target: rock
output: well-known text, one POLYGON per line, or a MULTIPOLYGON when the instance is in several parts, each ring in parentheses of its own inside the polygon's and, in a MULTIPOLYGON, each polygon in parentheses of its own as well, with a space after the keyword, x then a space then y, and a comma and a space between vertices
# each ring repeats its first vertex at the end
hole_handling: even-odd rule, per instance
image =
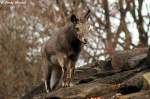
POLYGON ((124 95, 120 95, 114 99, 150 99, 150 90, 148 91, 143 91, 135 93, 124 95))
POLYGON ((146 89, 150 89, 150 72, 143 74, 144 82, 144 88, 146 89))
POLYGON ((125 70, 129 69, 134 68, 145 58, 147 57, 148 48, 137 48, 135 49, 123 51, 117 51, 113 53, 111 57, 113 59, 111 60, 112 68, 115 70, 125 70))

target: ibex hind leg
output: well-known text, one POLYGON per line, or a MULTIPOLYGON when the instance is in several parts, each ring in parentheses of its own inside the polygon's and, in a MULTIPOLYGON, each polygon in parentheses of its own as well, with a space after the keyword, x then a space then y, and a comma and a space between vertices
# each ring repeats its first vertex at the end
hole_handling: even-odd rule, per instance
POLYGON ((49 68, 49 66, 48 66, 44 68, 44 74, 43 72, 44 76, 45 89, 47 93, 50 91, 50 78, 51 72, 49 68))
POLYGON ((51 92, 50 91, 50 74, 47 74, 47 77, 45 81, 45 88, 47 93, 51 92))
POLYGON ((49 90, 48 85, 46 80, 44 81, 45 85, 45 89, 48 94, 49 92, 49 90))
POLYGON ((62 70, 60 66, 56 66, 56 67, 52 69, 50 81, 50 86, 51 90, 53 90, 59 87, 62 82, 63 71, 62 70))

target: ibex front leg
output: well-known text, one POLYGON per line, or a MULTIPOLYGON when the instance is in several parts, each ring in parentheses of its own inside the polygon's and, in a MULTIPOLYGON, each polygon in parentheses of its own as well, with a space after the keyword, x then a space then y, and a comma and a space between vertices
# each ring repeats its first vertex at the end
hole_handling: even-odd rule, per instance
POLYGON ((68 87, 73 86, 72 82, 73 80, 75 67, 75 63, 71 61, 68 61, 66 74, 65 74, 64 78, 65 76, 64 80, 65 78, 64 82, 65 80, 65 86, 63 87, 68 87))
POLYGON ((70 63, 69 74, 69 79, 68 83, 69 81, 69 86, 73 86, 73 82, 72 84, 74 78, 75 72, 75 62, 71 61, 70 63))
POLYGON ((75 67, 74 66, 75 64, 63 54, 59 54, 58 60, 61 67, 62 67, 63 75, 63 80, 62 85, 63 87, 67 87, 72 86, 71 80, 72 81, 74 74, 74 69, 75 67))
POLYGON ((58 56, 58 60, 60 67, 61 65, 62 70, 63 74, 62 72, 63 76, 62 74, 62 81, 63 79, 62 83, 62 87, 67 87, 67 82, 66 84, 67 80, 67 68, 68 64, 66 55, 65 55, 61 53, 59 53, 58 56))
POLYGON ((69 69, 70 71, 69 67, 70 69, 70 64, 71 64, 69 60, 67 60, 65 65, 64 68, 64 75, 63 79, 64 83, 63 81, 63 87, 69 87, 69 81, 70 75, 69 77, 70 73, 69 69))
POLYGON ((64 72, 63 78, 62 87, 67 87, 67 70, 66 66, 63 68, 64 72))

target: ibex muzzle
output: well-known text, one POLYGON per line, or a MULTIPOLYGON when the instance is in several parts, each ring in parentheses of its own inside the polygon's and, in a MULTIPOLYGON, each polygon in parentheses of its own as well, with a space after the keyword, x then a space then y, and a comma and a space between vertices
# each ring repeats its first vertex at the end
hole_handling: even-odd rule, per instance
POLYGON ((47 92, 48 92, 57 88, 62 85, 64 87, 71 86, 71 83, 74 75, 75 65, 81 50, 82 49, 84 44, 88 42, 87 41, 85 38, 85 37, 89 31, 89 25, 87 24, 87 20, 89 16, 90 11, 88 11, 85 15, 85 16, 81 18, 77 18, 74 14, 72 16, 71 14, 70 20, 71 22, 67 25, 62 28, 59 32, 53 34, 49 40, 47 41, 42 50, 44 62, 44 66, 43 70, 44 74, 44 79, 47 92))

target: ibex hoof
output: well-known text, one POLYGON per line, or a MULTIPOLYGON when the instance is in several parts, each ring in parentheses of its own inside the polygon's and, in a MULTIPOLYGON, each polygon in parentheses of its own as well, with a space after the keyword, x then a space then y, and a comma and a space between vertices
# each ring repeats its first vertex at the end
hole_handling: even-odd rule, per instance
POLYGON ((46 80, 45 82, 45 89, 48 94, 50 92, 47 86, 46 80))
POLYGON ((50 92, 47 88, 46 91, 46 93, 49 93, 50 92))
POLYGON ((63 83, 62 81, 62 87, 66 86, 65 85, 64 81, 63 83))
POLYGON ((69 87, 73 86, 73 83, 65 82, 63 82, 62 85, 62 87, 69 87))
POLYGON ((69 83, 70 88, 71 87, 75 85, 71 82, 72 83, 69 83))
POLYGON ((68 84, 69 83, 64 83, 63 82, 62 87, 69 87, 68 84))

